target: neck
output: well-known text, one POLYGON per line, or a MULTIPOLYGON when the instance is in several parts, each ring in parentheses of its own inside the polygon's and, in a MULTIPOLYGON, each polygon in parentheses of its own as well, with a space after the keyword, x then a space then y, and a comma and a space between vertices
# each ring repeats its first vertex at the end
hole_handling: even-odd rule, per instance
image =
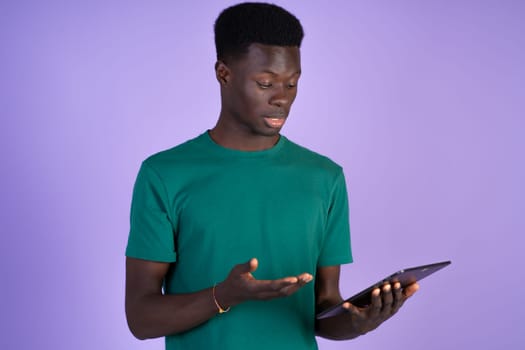
POLYGON ((246 130, 235 130, 228 128, 221 124, 220 119, 215 127, 208 132, 212 140, 223 147, 243 151, 259 151, 271 148, 279 141, 280 135, 278 134, 269 136, 255 135, 246 130))

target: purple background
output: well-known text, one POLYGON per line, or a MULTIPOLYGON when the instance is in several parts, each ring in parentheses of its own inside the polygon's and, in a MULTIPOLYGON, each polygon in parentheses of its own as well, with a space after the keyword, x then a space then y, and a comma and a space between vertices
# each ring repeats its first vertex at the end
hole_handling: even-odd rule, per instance
MULTIPOLYGON (((515 1, 277 1, 300 17, 306 31, 300 91, 284 133, 290 138, 343 164, 349 186, 355 263, 343 268, 342 288, 346 296, 396 269, 450 258, 454 265, 421 283, 421 290, 397 316, 373 333, 350 342, 319 341, 321 349, 420 349, 519 349, 525 344, 523 295, 525 281, 520 254, 524 243, 524 160, 525 2, 515 1)), ((148 155, 186 140, 213 126, 219 111, 219 89, 214 77, 213 20, 230 1, 105 1, 3 1, 0 5, 0 112, 1 192, 0 349, 163 349, 163 340, 140 342, 129 333, 124 316, 124 260, 131 190, 140 162, 148 155)))

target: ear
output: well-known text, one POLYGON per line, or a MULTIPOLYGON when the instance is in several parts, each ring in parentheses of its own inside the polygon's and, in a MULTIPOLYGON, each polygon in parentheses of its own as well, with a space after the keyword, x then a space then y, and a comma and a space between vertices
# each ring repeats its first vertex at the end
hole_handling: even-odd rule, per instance
POLYGON ((223 86, 225 85, 229 82, 231 74, 230 70, 223 61, 219 60, 215 63, 216 80, 223 86))

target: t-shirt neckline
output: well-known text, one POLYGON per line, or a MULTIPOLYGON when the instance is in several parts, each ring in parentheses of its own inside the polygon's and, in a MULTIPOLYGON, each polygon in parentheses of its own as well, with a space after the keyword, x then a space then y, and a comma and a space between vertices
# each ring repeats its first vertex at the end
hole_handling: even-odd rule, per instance
POLYGON ((210 130, 207 130, 202 134, 200 138, 204 140, 208 146, 216 152, 222 154, 226 156, 233 156, 249 158, 254 157, 268 156, 276 153, 283 147, 286 142, 286 137, 282 135, 279 135, 280 137, 275 145, 267 149, 255 151, 247 151, 234 149, 225 147, 217 143, 213 140, 209 134, 210 130))

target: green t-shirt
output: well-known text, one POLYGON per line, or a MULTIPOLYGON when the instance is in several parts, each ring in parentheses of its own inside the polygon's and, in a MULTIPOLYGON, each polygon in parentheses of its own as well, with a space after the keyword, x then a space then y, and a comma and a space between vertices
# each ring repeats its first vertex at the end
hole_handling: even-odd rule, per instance
MULTIPOLYGON (((253 274, 256 279, 275 279, 307 272, 315 277, 316 267, 337 265, 351 262, 347 191, 342 168, 327 158, 299 146, 282 136, 274 147, 267 150, 250 152, 227 149, 215 143, 206 132, 178 146, 150 157, 143 162, 135 184, 131 212, 131 226, 126 255, 135 258, 173 263, 165 280, 164 289, 166 294, 188 293, 208 288, 225 279, 233 266, 255 257, 259 260, 259 267, 253 274)), ((314 328, 315 295, 314 283, 310 282, 292 296, 268 301, 249 301, 233 307, 230 312, 215 317, 190 331, 166 337, 166 349, 173 349, 251 349, 294 350, 317 349, 314 328)))

